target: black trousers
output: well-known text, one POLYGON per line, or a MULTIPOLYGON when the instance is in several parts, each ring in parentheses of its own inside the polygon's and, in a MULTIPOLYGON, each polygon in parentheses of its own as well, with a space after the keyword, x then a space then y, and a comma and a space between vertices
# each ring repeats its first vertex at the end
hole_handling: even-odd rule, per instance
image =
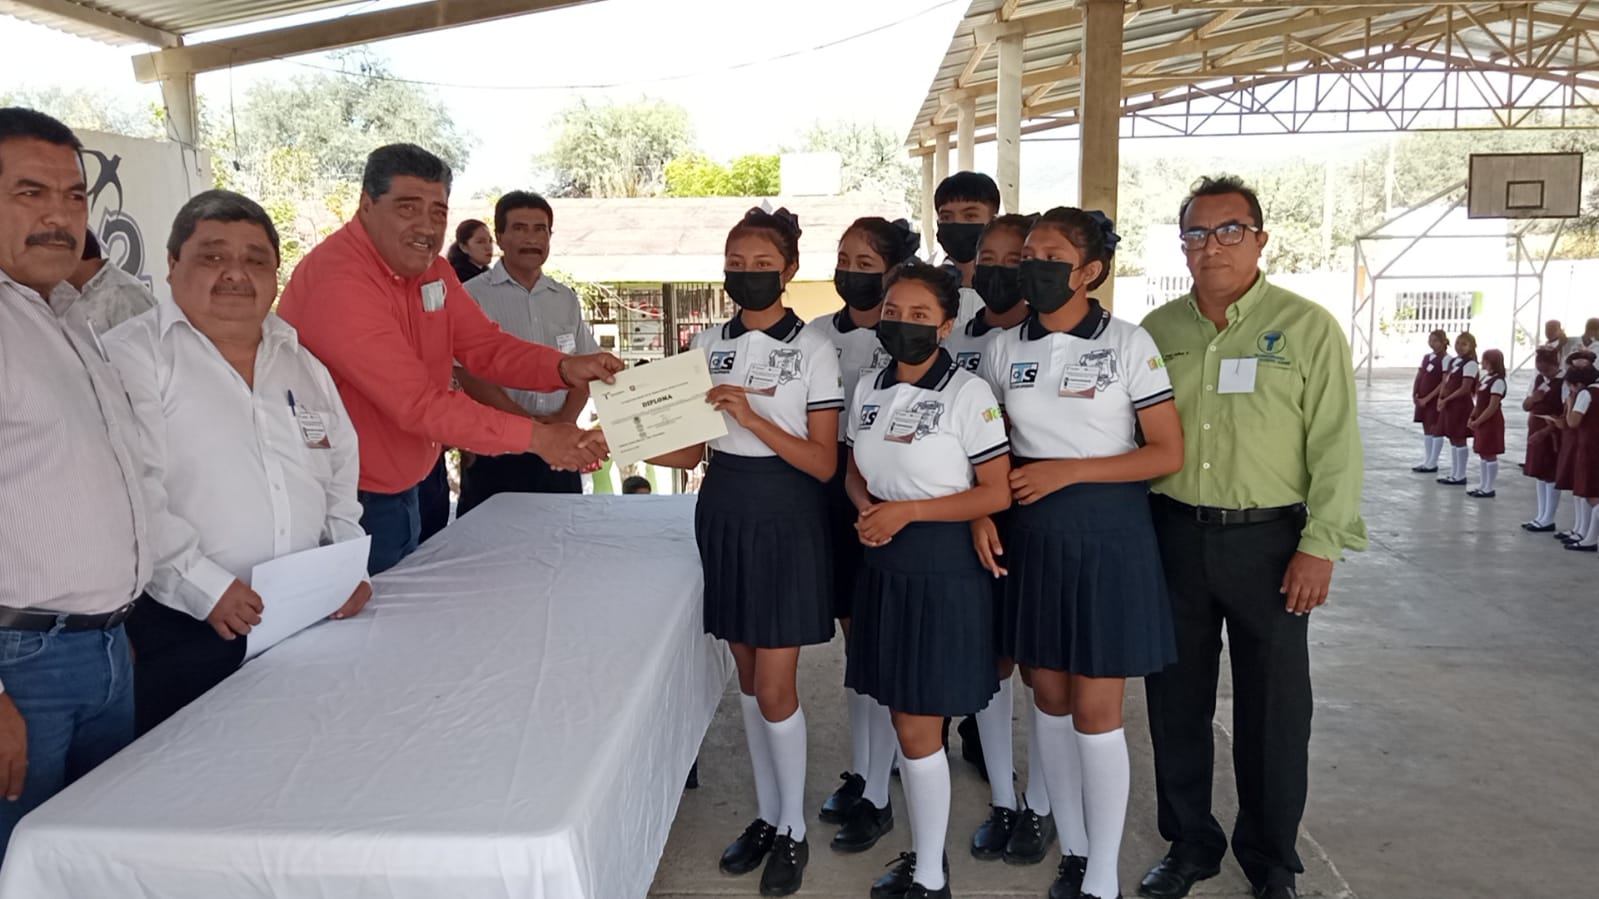
POLYGON ((433 470, 418 484, 419 493, 418 497, 421 527, 419 535, 419 543, 425 541, 448 525, 450 510, 450 500, 447 468, 442 452, 433 470))
POLYGON ((1229 843, 1212 812, 1213 736, 1222 630, 1226 628, 1234 694, 1233 765, 1240 810, 1231 837, 1233 854, 1254 886, 1290 886, 1304 869, 1295 845, 1307 795, 1308 749, 1313 705, 1307 643, 1308 618, 1287 613, 1280 585, 1298 543, 1302 521, 1298 516, 1254 525, 1204 526, 1156 498, 1154 517, 1173 608, 1179 661, 1145 681, 1155 760, 1159 829, 1178 859, 1205 866, 1220 863, 1229 843))
POLYGON ((137 735, 144 734, 232 674, 243 662, 246 650, 246 636, 224 641, 209 623, 163 605, 146 595, 141 597, 125 624, 134 657, 135 722, 137 735))
POLYGON ((540 456, 530 453, 495 456, 480 456, 462 470, 461 493, 457 505, 457 518, 498 493, 530 493, 575 494, 582 492, 581 477, 578 473, 554 471, 540 456))

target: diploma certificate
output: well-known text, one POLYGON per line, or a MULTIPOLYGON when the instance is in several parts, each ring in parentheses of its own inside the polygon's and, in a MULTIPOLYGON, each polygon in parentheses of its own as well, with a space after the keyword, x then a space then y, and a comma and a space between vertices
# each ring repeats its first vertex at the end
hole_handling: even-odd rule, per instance
POLYGON ((704 352, 693 350, 639 367, 631 368, 615 375, 615 383, 592 382, 591 389, 599 421, 614 459, 621 465, 634 463, 727 435, 725 417, 705 401, 712 385, 704 352))

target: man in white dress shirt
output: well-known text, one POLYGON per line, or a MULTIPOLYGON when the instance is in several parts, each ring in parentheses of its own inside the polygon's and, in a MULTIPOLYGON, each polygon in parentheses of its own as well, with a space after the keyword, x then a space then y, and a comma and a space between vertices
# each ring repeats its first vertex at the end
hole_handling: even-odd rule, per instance
POLYGON ((151 562, 137 458, 139 438, 123 391, 65 280, 78 262, 89 210, 77 138, 64 124, 30 109, 6 108, 0 110, 0 759, 0 856, 19 818, 129 743, 134 734, 132 671, 123 622, 150 576, 151 562))
POLYGON ((76 305, 83 306, 83 312, 97 335, 103 335, 124 322, 153 308, 157 300, 145 283, 119 266, 104 259, 100 243, 92 231, 86 232, 81 262, 66 281, 81 293, 76 305))
MULTIPOLYGON (((142 734, 235 671, 244 658, 247 636, 260 619, 264 602, 247 584, 253 566, 283 555, 363 536, 357 497, 358 449, 355 433, 327 369, 298 343, 295 330, 270 310, 275 295, 280 242, 269 216, 252 199, 215 189, 192 198, 177 214, 167 246, 173 299, 117 328, 104 338, 107 351, 121 374, 144 440, 143 484, 152 509, 152 530, 159 553, 152 584, 127 625, 134 646, 137 725, 142 734)), ((333 617, 354 615, 371 595, 364 582, 333 617)))

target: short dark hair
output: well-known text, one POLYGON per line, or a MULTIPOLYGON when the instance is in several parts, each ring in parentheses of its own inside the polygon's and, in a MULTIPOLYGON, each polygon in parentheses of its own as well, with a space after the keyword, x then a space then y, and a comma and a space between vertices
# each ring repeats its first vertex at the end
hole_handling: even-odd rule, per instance
POLYGON ((935 211, 950 202, 978 202, 986 205, 997 215, 1001 206, 1001 196, 997 183, 987 174, 963 170, 947 177, 937 187, 934 197, 934 205, 935 211))
POLYGON ((1536 363, 1557 367, 1560 365, 1559 355, 1556 348, 1548 346, 1540 346, 1535 352, 1535 359, 1536 363))
POLYGON ((517 190, 505 194, 496 202, 494 212, 494 222, 496 234, 506 231, 508 214, 512 211, 523 209, 541 210, 548 216, 550 225, 553 229, 554 213, 551 204, 541 195, 533 192, 517 190))
POLYGON ((741 236, 757 234, 768 238, 778 250, 787 265, 797 265, 799 261, 799 240, 802 234, 797 217, 785 208, 770 212, 757 206, 748 210, 741 221, 730 230, 727 239, 728 243, 741 236))
POLYGON ((644 492, 652 492, 652 486, 648 479, 642 476, 634 475, 624 479, 622 486, 623 495, 635 493, 639 488, 643 488, 644 492))
POLYGON ((1108 227, 1091 213, 1075 207, 1055 207, 1042 214, 1033 226, 1034 230, 1045 228, 1050 228, 1066 238, 1082 255, 1084 262, 1098 261, 1102 263, 1102 272, 1086 286, 1088 290, 1094 290, 1104 283, 1112 272, 1111 261, 1113 254, 1107 245, 1106 234, 1108 227))
POLYGON ((182 245, 193 235, 201 221, 248 222, 261 226, 266 233, 275 255, 281 256, 279 235, 270 217, 260 205, 246 196, 227 190, 213 189, 198 194, 185 203, 175 217, 167 245, 168 254, 174 259, 179 258, 182 245))
POLYGON ((32 109, 21 107, 0 107, 0 145, 12 139, 32 139, 78 151, 82 150, 81 142, 67 125, 50 116, 32 109))
POLYGON ((450 166, 436 155, 416 144, 398 143, 379 147, 370 153, 365 164, 362 180, 362 191, 375 201, 385 195, 391 190, 393 177, 401 176, 415 177, 431 183, 442 183, 448 196, 454 178, 450 166))
POLYGON ((103 251, 98 239, 92 229, 88 229, 85 234, 83 250, 80 256, 80 260, 97 260, 102 259, 103 251))
POLYGON ((892 269, 885 279, 884 296, 897 284, 906 281, 914 281, 924 286, 934 294, 947 320, 958 318, 960 313, 960 272, 913 260, 892 269))
POLYGON ((1037 214, 1022 214, 1012 213, 999 216, 990 221, 981 233, 977 244, 980 250, 983 243, 992 232, 1010 229, 1017 232, 1024 238, 1041 216, 1037 214))
POLYGON ((857 218, 844 232, 844 238, 853 233, 860 233, 883 262, 886 271, 913 257, 920 245, 920 236, 904 218, 891 222, 884 218, 876 216, 857 218))
POLYGON ((1199 197, 1213 196, 1238 195, 1245 199, 1256 228, 1265 228, 1262 208, 1257 193, 1236 175, 1223 174, 1216 176, 1205 176, 1193 184, 1189 193, 1182 201, 1179 212, 1179 226, 1181 227, 1189 207, 1199 197))

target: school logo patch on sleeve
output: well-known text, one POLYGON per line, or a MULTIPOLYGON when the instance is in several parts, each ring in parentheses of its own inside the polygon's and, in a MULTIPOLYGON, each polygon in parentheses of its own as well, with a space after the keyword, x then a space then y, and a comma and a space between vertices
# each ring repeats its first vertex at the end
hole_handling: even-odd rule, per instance
POLYGON ((985 422, 992 422, 1001 420, 1003 416, 1001 410, 997 407, 990 407, 982 411, 982 417, 985 422))
POLYGON ((1165 359, 1158 355, 1147 360, 1147 365, 1150 370, 1158 370, 1165 367, 1165 359))

